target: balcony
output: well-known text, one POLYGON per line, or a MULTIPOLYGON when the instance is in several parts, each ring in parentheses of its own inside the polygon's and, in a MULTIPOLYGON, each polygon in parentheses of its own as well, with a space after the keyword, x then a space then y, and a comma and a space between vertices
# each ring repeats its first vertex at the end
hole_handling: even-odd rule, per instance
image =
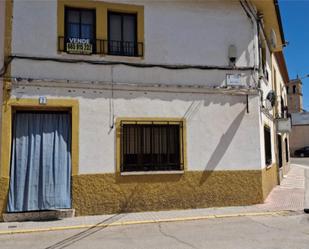
POLYGON ((63 37, 58 37, 58 52, 65 52, 71 54, 80 54, 89 55, 93 54, 104 55, 123 56, 134 57, 143 57, 144 53, 144 48, 143 43, 139 42, 118 41, 104 40, 100 39, 96 39, 95 43, 70 43, 65 41, 67 40, 63 37))

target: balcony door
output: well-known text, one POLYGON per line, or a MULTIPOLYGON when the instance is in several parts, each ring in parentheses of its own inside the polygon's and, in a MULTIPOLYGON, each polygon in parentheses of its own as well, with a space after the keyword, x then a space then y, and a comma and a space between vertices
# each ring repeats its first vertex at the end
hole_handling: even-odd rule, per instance
POLYGON ((137 56, 137 15, 133 14, 113 12, 108 12, 108 53, 112 55, 127 56, 137 56))

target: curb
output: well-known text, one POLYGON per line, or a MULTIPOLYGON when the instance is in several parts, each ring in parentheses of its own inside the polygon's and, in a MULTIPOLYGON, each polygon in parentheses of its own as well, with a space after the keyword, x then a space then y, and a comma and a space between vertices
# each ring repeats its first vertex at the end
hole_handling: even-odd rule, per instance
POLYGON ((272 211, 270 212, 263 212, 241 213, 230 214, 214 215, 199 216, 191 217, 182 217, 176 218, 158 219, 148 220, 130 221, 116 222, 108 224, 87 224, 71 226, 48 227, 44 228, 23 229, 17 230, 6 230, 0 231, 0 235, 7 235, 18 234, 33 233, 53 231, 73 230, 78 229, 104 228, 106 227, 123 226, 129 225, 148 224, 156 223, 175 222, 188 221, 203 220, 221 218, 245 217, 256 216, 282 216, 287 215, 291 212, 287 211, 272 211))

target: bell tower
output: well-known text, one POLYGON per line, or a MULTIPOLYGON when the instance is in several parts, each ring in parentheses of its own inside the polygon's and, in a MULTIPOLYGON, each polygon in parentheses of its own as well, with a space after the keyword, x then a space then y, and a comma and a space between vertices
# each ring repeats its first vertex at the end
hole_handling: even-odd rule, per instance
POLYGON ((302 83, 301 79, 297 76, 297 78, 293 80, 289 81, 289 82, 286 87, 287 87, 288 99, 288 109, 290 113, 298 113, 303 111, 303 100, 302 87, 302 83))

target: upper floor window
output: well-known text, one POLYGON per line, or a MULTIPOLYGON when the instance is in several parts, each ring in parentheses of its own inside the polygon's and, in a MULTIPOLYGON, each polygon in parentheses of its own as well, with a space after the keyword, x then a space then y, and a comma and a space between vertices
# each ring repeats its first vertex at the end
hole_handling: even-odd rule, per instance
POLYGON ((95 10, 84 9, 72 8, 65 8, 65 50, 70 53, 87 54, 92 54, 95 50, 95 10))
POLYGON ((58 52, 64 52, 74 54, 85 54, 114 55, 119 56, 144 57, 144 6, 124 4, 119 4, 100 1, 80 1, 62 0, 58 2, 58 17, 57 21, 58 39, 58 52), (130 13, 126 12, 130 9, 130 13), (113 11, 115 8, 117 12, 113 11))
POLYGON ((297 93, 296 92, 296 85, 294 85, 293 88, 293 94, 297 93))
POLYGON ((289 93, 289 87, 287 85, 286 89, 288 95, 289 93))
POLYGON ((108 12, 108 54, 112 55, 129 56, 137 56, 138 52, 137 35, 137 15, 133 14, 113 12, 108 12))

